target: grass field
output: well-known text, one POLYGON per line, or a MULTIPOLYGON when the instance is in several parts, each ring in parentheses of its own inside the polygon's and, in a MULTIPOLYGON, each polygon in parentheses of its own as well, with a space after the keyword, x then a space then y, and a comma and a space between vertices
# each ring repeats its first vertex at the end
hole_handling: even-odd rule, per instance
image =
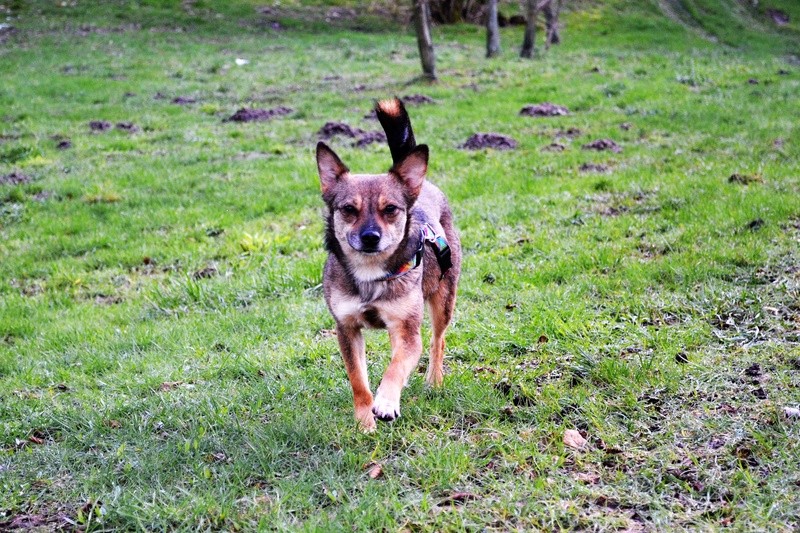
MULTIPOLYGON (((761 2, 754 12, 731 0, 689 0, 660 2, 582 2, 564 15, 563 44, 529 62, 516 58, 521 29, 504 28, 502 57, 483 59, 484 30, 466 25, 435 28, 439 83, 420 83, 416 42, 409 30, 368 10, 325 22, 324 12, 289 2, 263 14, 256 3, 151 2, 2 2, 8 27, 0 37, 0 529, 173 530, 628 530, 796 530, 800 525, 800 419, 792 416, 800 401, 800 8, 791 0, 761 2), (374 131, 378 123, 363 118, 374 99, 394 95, 426 94, 436 103, 409 107, 418 140, 431 146, 430 178, 450 197, 465 253, 456 320, 449 334, 444 389, 428 391, 417 374, 404 392, 402 418, 363 436, 353 421, 351 395, 321 292, 322 210, 313 152, 318 130, 330 120, 374 131), (499 132, 519 141, 515 151, 468 151, 458 148, 474 132, 499 132), (291 107, 288 115, 249 124, 224 120, 242 107, 291 107), (571 115, 548 118, 520 117, 521 106, 545 101, 568 106, 571 115), (604 137, 619 144, 621 151, 590 151, 581 146, 604 137), (771 5, 791 15, 790 23, 779 28, 764 14, 771 5), (578 430, 588 442, 579 450, 563 443, 567 430, 578 430)), ((336 138, 331 144, 354 171, 383 172, 391 162, 385 145, 352 148, 352 139, 336 138)), ((376 385, 389 357, 385 332, 367 335, 372 383, 376 385)))

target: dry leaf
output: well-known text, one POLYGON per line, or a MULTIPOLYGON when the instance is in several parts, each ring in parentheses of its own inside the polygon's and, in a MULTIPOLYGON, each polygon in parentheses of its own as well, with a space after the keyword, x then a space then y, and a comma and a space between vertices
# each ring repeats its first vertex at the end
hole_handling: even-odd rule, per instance
POLYGON ((448 506, 457 504, 461 504, 465 502, 480 499, 477 495, 467 492, 456 492, 445 498, 437 504, 440 507, 444 506, 448 506))
POLYGON ((368 475, 372 480, 377 479, 383 476, 382 466, 380 463, 372 462, 365 467, 368 471, 368 475))
POLYGON ((783 411, 785 416, 789 418, 800 418, 800 409, 789 407, 784 407, 783 411))
POLYGON ((576 430, 570 430, 565 430, 564 434, 563 439, 564 444, 572 448, 581 449, 585 446, 587 442, 585 438, 576 430))
POLYGON ((577 473, 575 476, 576 479, 587 484, 595 484, 599 482, 600 476, 594 473, 577 473))
POLYGON ((171 382, 163 382, 159 387, 161 391, 168 391, 173 389, 183 384, 183 381, 175 381, 171 382))
POLYGON ((121 423, 117 420, 115 419, 111 419, 113 420, 109 420, 105 421, 105 425, 113 429, 118 429, 121 427, 121 423))

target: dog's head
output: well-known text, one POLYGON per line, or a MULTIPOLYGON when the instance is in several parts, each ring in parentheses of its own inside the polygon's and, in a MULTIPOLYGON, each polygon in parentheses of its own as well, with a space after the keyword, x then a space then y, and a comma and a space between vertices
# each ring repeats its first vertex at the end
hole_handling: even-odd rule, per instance
POLYGON ((429 153, 426 144, 413 147, 408 154, 385 174, 352 174, 337 155, 321 141, 317 146, 317 162, 323 198, 329 209, 329 228, 343 253, 350 258, 362 262, 367 258, 384 259, 393 253, 404 239, 410 211, 421 191, 426 173, 429 153))

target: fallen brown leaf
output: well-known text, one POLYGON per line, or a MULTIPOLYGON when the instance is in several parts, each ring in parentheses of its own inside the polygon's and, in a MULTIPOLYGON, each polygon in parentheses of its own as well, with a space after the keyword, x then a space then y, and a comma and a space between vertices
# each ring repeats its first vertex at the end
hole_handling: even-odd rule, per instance
POLYGON ((478 500, 480 497, 472 493, 466 492, 456 492, 446 497, 436 505, 440 507, 445 506, 449 506, 457 504, 462 504, 468 501, 478 500))
POLYGON ((159 389, 162 391, 167 391, 172 390, 178 387, 183 384, 183 381, 174 381, 170 382, 164 382, 160 385, 159 389))
POLYGON ((365 467, 370 478, 371 479, 377 479, 383 476, 382 464, 375 462, 369 462, 365 467))
POLYGON ((599 482, 600 476, 594 473, 578 473, 574 475, 576 479, 587 484, 595 484, 599 482))
POLYGON ((783 411, 785 416, 788 418, 800 418, 800 409, 789 407, 784 407, 783 411))
POLYGON ((571 430, 565 430, 563 437, 564 444, 572 448, 579 449, 583 449, 587 442, 587 440, 576 430, 569 429, 571 430))

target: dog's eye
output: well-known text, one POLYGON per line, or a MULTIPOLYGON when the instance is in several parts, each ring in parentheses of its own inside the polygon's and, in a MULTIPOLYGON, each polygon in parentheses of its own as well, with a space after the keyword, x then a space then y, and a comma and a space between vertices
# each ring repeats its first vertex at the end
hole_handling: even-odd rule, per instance
POLYGON ((350 216, 354 216, 358 214, 358 212, 356 208, 352 205, 349 205, 349 204, 342 207, 341 210, 344 214, 350 216))
POLYGON ((387 215, 392 215, 396 213, 400 209, 396 206, 390 204, 384 208, 384 213, 387 215))

